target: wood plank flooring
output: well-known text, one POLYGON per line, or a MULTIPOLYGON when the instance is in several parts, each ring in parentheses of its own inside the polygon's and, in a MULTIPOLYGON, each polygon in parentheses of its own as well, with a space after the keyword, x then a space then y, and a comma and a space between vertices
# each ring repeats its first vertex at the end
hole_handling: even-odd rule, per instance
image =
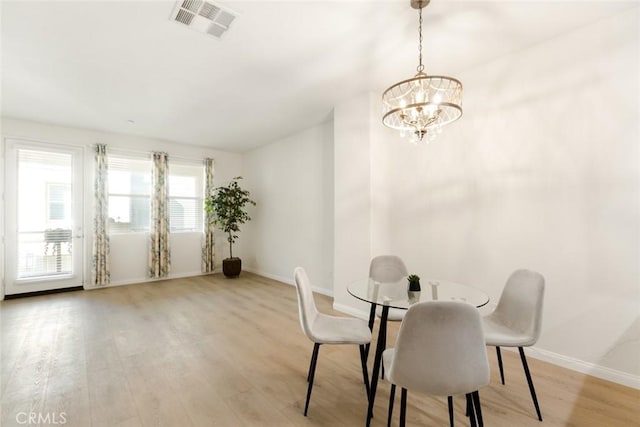
MULTIPOLYGON (((15 426, 61 424, 80 427, 197 426, 364 426, 367 403, 361 376, 357 346, 321 346, 308 418, 302 415, 307 383, 306 375, 313 345, 300 331, 294 287, 244 272, 240 279, 230 280, 214 275, 11 300, 0 303, 1 339, 0 387, 1 399, 0 426, 15 426)), ((538 423, 517 353, 503 351, 507 385, 500 384, 494 352, 491 348, 492 383, 480 392, 486 427, 534 426, 619 427, 640 426, 640 392, 532 359, 530 363, 545 422, 538 423)), ((409 393, 408 426, 449 426, 446 400, 409 393)), ((379 386, 373 426, 385 426, 390 384, 382 381, 379 386)), ((464 398, 456 397, 456 425, 469 425, 464 414, 464 398)), ((319 310, 332 314, 331 299, 316 294, 319 310)), ((394 343, 398 324, 391 324, 388 342, 394 343)))

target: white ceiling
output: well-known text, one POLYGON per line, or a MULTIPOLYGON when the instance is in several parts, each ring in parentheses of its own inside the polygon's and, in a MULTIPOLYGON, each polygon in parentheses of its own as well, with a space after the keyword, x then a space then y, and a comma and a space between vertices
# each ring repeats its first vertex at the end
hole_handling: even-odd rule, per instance
MULTIPOLYGON (((1 1, 2 115, 103 131, 126 133, 241 152, 281 138, 326 120, 335 104, 365 89, 379 92, 396 81, 413 76, 417 62, 417 12, 409 7, 409 0, 327 1, 292 0, 288 1, 216 1, 240 14, 228 32, 220 41, 168 20, 176 2, 140 1, 1 1)), ((424 53, 427 72, 456 76, 460 71, 548 39, 594 21, 637 6, 638 2, 554 1, 469 1, 433 0, 424 13, 424 53)))

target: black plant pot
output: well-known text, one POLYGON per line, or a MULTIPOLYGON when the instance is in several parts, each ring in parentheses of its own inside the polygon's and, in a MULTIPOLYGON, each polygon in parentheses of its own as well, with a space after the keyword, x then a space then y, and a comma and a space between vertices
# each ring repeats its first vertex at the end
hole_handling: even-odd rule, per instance
POLYGON ((223 272, 226 277, 230 278, 234 278, 239 276, 242 268, 242 262, 240 258, 235 257, 223 259, 223 272))

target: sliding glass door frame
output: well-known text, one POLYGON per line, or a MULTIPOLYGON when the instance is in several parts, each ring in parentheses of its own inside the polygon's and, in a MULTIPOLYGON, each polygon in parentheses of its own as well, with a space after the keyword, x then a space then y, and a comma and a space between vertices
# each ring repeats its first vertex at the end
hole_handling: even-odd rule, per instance
MULTIPOLYGON (((85 274, 85 211, 84 206, 85 188, 85 148, 81 146, 33 141, 7 137, 4 141, 5 149, 4 157, 5 165, 4 185, 5 189, 4 212, 4 234, 5 238, 4 253, 4 289, 6 295, 20 294, 72 287, 83 286, 85 274), (21 275, 19 266, 20 236, 29 233, 19 229, 20 222, 24 220, 25 212, 19 213, 19 202, 26 194, 19 194, 19 153, 24 150, 67 156, 71 158, 70 206, 61 208, 69 209, 70 221, 65 227, 43 230, 46 241, 43 255, 38 253, 38 257, 54 257, 54 272, 31 276, 21 275), (60 258, 64 251, 65 263, 63 269, 60 258)), ((46 202, 48 209, 54 209, 58 212, 61 207, 56 204, 56 196, 51 196, 52 201, 46 202)), ((47 184, 52 192, 63 192, 64 184, 47 184)))

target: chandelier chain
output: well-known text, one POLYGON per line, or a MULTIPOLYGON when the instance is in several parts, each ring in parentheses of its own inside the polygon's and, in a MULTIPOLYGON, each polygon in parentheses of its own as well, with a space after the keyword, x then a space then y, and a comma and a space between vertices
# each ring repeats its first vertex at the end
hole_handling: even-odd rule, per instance
POLYGON ((419 48, 418 46, 419 54, 419 64, 417 68, 418 73, 422 73, 424 69, 424 66, 422 62, 422 26, 423 21, 422 14, 422 6, 419 10, 419 48))

